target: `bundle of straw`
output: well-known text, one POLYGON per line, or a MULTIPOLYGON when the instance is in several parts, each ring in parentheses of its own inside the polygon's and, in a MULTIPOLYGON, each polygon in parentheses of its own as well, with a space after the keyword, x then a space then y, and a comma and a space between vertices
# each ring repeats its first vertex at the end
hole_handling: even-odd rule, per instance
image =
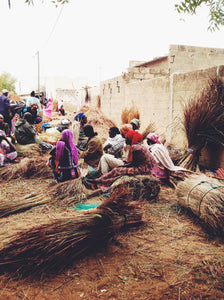
POLYGON ((128 195, 129 201, 144 200, 150 201, 156 199, 160 191, 160 183, 158 179, 155 176, 151 175, 137 175, 135 176, 123 176, 114 182, 111 187, 112 187, 112 192, 118 189, 122 186, 126 187, 128 189, 129 193, 128 195))
POLYGON ((128 108, 124 108, 122 111, 121 116, 121 120, 122 124, 126 124, 130 123, 132 119, 137 118, 135 119, 140 119, 140 115, 139 111, 137 107, 136 108, 133 102, 132 105, 128 110, 128 108))
POLYGON ((79 203, 87 199, 85 186, 82 184, 82 180, 81 178, 77 178, 77 179, 64 182, 62 182, 54 186, 50 191, 50 195, 54 198, 58 199, 59 201, 63 200, 63 204, 70 205, 68 204, 75 203, 79 203))
POLYGON ((41 148, 39 144, 35 144, 21 145, 17 143, 15 144, 16 150, 17 152, 19 157, 30 157, 39 156, 44 154, 44 150, 41 148))
POLYGON ((32 194, 30 195, 26 195, 24 198, 12 201, 8 201, 0 204, 0 218, 8 216, 12 214, 13 214, 27 210, 33 207, 45 204, 50 202, 51 200, 51 198, 41 195, 32 194))
POLYGON ((211 229, 214 234, 224 234, 224 185, 221 185, 219 181, 215 179, 208 177, 203 174, 199 175, 195 174, 194 175, 190 175, 188 179, 186 179, 178 184, 176 191, 178 198, 179 203, 184 207, 188 208, 197 216, 204 221, 205 224, 211 229))
POLYGON ((23 231, 13 237, 10 243, 0 250, 0 271, 16 271, 23 276, 36 275, 62 270, 73 262, 76 258, 105 244, 112 235, 122 228, 128 226, 135 226, 142 223, 142 211, 137 205, 128 201, 127 191, 124 188, 112 194, 106 201, 91 212, 74 218, 59 219, 50 224, 46 224, 23 231))
POLYGON ((146 139, 147 135, 152 132, 155 132, 155 126, 153 122, 150 122, 143 132, 142 131, 143 140, 146 139))
POLYGON ((37 158, 39 159, 24 157, 19 163, 8 166, 0 169, 0 177, 5 180, 9 180, 22 177, 28 178, 33 177, 51 178, 52 177, 52 173, 50 168, 46 166, 46 163, 47 159, 41 158, 37 158))
POLYGON ((215 78, 210 80, 207 88, 204 89, 199 97, 196 97, 190 100, 186 105, 184 109, 184 125, 187 138, 188 142, 188 149, 180 160, 179 165, 194 171, 198 171, 199 169, 198 163, 201 150, 209 143, 214 143, 224 145, 224 88, 221 80, 215 78))

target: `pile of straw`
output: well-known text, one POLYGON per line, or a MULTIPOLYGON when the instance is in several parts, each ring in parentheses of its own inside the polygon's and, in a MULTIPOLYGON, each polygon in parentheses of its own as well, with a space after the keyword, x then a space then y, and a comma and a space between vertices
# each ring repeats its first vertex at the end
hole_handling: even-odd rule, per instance
POLYGON ((52 199, 46 196, 33 194, 31 195, 26 195, 24 198, 15 200, 13 201, 8 200, 7 202, 2 202, 0 205, 0 218, 8 216, 12 214, 18 213, 32 208, 33 207, 45 204, 50 202, 51 200, 52 199))
POLYGON ((109 128, 112 127, 117 126, 114 122, 106 117, 99 108, 94 108, 87 105, 83 105, 80 109, 79 112, 83 112, 87 117, 88 124, 93 126, 95 132, 96 131, 98 133, 99 137, 106 140, 108 138, 109 134, 109 128))
POLYGON ((40 146, 41 145, 35 144, 21 145, 16 143, 15 145, 17 153, 19 157, 31 157, 43 155, 46 151, 43 150, 40 146))
POLYGON ((136 106, 135 106, 133 102, 132 105, 128 110, 128 108, 124 108, 122 111, 121 116, 121 120, 122 124, 128 124, 130 123, 132 119, 137 118, 135 119, 140 119, 140 115, 139 111, 136 106))
POLYGON ((38 159, 25 157, 27 158, 20 159, 22 160, 19 163, 7 166, 0 169, 0 178, 4 180, 9 180, 19 178, 29 178, 34 177, 51 178, 52 176, 52 172, 50 168, 46 166, 46 159, 42 158, 39 157, 38 159))
POLYGON ((188 208, 197 216, 211 229, 212 233, 217 234, 224 234, 224 185, 221 185, 219 181, 215 179, 208 177, 203 174, 199 175, 195 174, 194 175, 190 175, 188 179, 186 179, 178 184, 176 191, 178 198, 179 203, 184 207, 188 208))
POLYGON ((46 224, 26 230, 14 235, 8 245, 7 245, 0 250, 0 271, 15 271, 22 276, 37 275, 42 275, 49 272, 61 270, 72 264, 74 260, 89 251, 93 251, 106 243, 112 235, 122 228, 130 226, 136 226, 142 224, 142 212, 139 206, 135 203, 130 203, 125 189, 115 192, 102 204, 92 211, 73 218, 59 219, 49 224, 46 224))
POLYGON ((129 201, 144 200, 150 201, 151 200, 156 199, 160 191, 160 183, 159 181, 155 176, 151 175, 137 175, 133 177, 131 176, 123 176, 112 184, 112 192, 120 189, 121 185, 127 188, 129 201))
POLYGON ((221 80, 215 78, 210 80, 207 88, 204 89, 199 97, 196 97, 190 100, 186 105, 184 109, 184 126, 188 142, 188 149, 181 159, 179 165, 194 171, 198 171, 199 169, 198 162, 199 164, 199 158, 202 148, 206 147, 207 144, 212 143, 224 145, 224 88, 221 80))

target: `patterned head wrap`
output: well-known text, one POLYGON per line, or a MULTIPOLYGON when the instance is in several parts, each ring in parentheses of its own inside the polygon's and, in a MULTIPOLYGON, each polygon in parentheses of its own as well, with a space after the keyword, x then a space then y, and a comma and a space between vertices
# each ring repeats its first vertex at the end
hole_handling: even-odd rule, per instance
POLYGON ((126 124, 122 125, 122 127, 120 129, 120 133, 124 136, 126 136, 127 132, 133 130, 132 127, 132 125, 130 124, 126 124))
POLYGON ((158 134, 154 132, 155 133, 150 133, 147 135, 147 139, 149 139, 158 144, 162 144, 161 143, 159 140, 159 135, 158 134))
POLYGON ((139 129, 140 127, 140 120, 135 118, 133 119, 132 119, 130 123, 131 123, 135 124, 139 129))

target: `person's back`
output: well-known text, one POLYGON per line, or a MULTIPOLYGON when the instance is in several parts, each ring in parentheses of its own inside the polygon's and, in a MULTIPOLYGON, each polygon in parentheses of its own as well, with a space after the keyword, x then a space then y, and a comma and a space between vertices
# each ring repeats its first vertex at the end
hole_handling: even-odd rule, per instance
POLYGON ((23 119, 19 119, 16 121, 14 131, 15 137, 18 143, 23 145, 35 143, 35 140, 36 132, 31 124, 29 123, 27 119, 30 117, 32 120, 32 115, 29 113, 25 113, 23 119))
POLYGON ((8 96, 7 98, 8 94, 8 91, 5 89, 3 89, 2 94, 0 97, 0 114, 4 116, 4 118, 5 122, 9 124, 10 126, 10 119, 11 121, 10 116, 11 115, 10 108, 10 102, 8 96))
POLYGON ((32 104, 36 104, 38 106, 37 110, 37 114, 39 114, 41 111, 41 107, 39 99, 35 97, 35 93, 33 90, 30 95, 31 96, 27 98, 26 101, 26 107, 30 107, 32 104))

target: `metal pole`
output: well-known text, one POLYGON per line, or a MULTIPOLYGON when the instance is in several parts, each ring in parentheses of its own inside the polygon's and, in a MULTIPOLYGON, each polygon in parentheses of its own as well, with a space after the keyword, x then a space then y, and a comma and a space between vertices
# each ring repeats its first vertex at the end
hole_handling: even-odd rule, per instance
POLYGON ((37 51, 37 56, 38 70, 38 94, 40 97, 40 66, 39 55, 39 51, 37 51))

